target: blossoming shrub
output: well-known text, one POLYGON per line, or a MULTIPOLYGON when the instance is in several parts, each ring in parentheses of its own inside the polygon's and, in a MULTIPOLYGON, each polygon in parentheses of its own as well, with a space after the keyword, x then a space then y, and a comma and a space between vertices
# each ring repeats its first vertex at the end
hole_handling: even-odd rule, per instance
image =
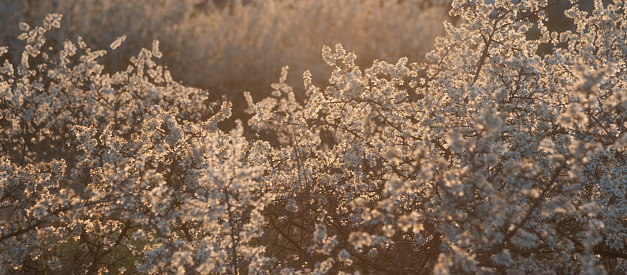
MULTIPOLYGON (((45 32, 59 25, 60 15, 50 15, 44 22, 44 27, 21 26, 28 44, 23 54, 21 63, 14 65, 6 61, 2 71, 2 224, 2 253, 0 257, 2 273, 47 272, 75 273, 118 272, 125 270, 162 273, 177 271, 189 264, 203 272, 233 272, 239 261, 247 264, 252 272, 264 259, 261 248, 248 246, 250 240, 261 233, 261 211, 268 200, 260 181, 266 162, 262 157, 268 146, 263 142, 249 143, 241 137, 241 127, 228 134, 219 131, 216 124, 230 115, 230 106, 226 103, 215 113, 205 104, 206 92, 181 86, 172 80, 169 73, 151 60, 160 55, 156 41, 151 50, 142 50, 126 71, 105 75, 96 59, 107 52, 90 50, 80 38, 76 43, 67 40, 57 58, 46 54, 45 32), (232 247, 225 255, 218 247, 232 247)), ((114 41, 112 49, 121 42, 114 41)))
POLYGON ((425 63, 410 63, 406 57, 392 63, 377 60, 365 70, 356 65, 356 55, 340 46, 322 48, 322 56, 332 70, 327 87, 315 85, 311 71, 304 72, 305 102, 299 101, 284 69, 270 96, 257 100, 247 92, 249 125, 258 135, 244 138, 241 122, 228 134, 216 126, 232 114, 228 100, 219 107, 207 101, 207 92, 175 83, 167 70, 152 61, 160 56, 157 43, 134 58, 127 70, 111 74, 103 73, 98 58, 107 52, 88 49, 82 40, 64 42, 59 55, 48 54, 44 33, 59 24, 59 15, 48 16, 42 27, 21 26, 27 44, 19 64, 4 63, 0 78, 1 104, 0 219, 1 273, 202 273, 314 273, 525 274, 529 273, 588 274, 623 274, 627 271, 626 156, 627 60, 625 3, 617 0, 607 6, 598 1, 592 13, 582 12, 576 5, 565 13, 577 24, 577 30, 560 33, 549 32, 543 24, 549 1, 454 1, 450 14, 460 16, 459 25, 445 24, 446 35, 438 38, 425 63), (536 55, 539 44, 559 45, 551 54, 536 55), (531 27, 540 29, 540 39, 527 40, 526 33, 531 27))

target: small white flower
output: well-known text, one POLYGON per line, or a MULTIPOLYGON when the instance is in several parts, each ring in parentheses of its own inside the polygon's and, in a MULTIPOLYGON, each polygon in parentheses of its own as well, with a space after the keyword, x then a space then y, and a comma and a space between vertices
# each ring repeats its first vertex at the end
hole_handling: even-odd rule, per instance
POLYGON ((115 41, 110 44, 110 48, 113 50, 117 49, 124 41, 127 37, 128 36, 124 35, 115 40, 115 41))

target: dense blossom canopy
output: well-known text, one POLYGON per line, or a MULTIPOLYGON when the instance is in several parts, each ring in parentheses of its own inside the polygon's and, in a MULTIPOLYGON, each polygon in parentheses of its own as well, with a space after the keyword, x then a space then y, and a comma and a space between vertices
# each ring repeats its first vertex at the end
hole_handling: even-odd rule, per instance
MULTIPOLYGON (((90 49, 80 37, 50 46, 45 35, 61 25, 61 15, 51 13, 40 26, 19 25, 25 45, 18 63, 4 59, 0 72, 0 273, 78 273, 277 274, 309 273, 524 274, 623 274, 627 272, 627 3, 617 0, 609 4, 595 1, 595 9, 587 13, 575 5, 564 14, 575 22, 576 29, 559 33, 547 30, 545 10, 554 0, 453 1, 450 13, 457 23, 444 23, 445 34, 437 39, 425 62, 411 64, 407 57, 391 63, 377 60, 365 70, 356 65, 357 56, 340 45, 322 47, 322 59, 333 69, 326 88, 316 86, 310 71, 304 72, 304 102, 287 82, 287 66, 269 96, 260 100, 246 92, 249 120, 225 131, 217 125, 231 116, 232 102, 211 102, 208 92, 176 83, 168 70, 154 62, 161 57, 158 41, 131 59, 128 69, 107 74, 99 61, 108 51, 90 49), (551 52, 539 54, 539 45, 550 46, 551 52), (538 38, 527 35, 537 29, 538 38)), ((109 45, 113 52, 127 38, 123 36, 109 45)), ((0 56, 19 50, 0 46, 0 56)))

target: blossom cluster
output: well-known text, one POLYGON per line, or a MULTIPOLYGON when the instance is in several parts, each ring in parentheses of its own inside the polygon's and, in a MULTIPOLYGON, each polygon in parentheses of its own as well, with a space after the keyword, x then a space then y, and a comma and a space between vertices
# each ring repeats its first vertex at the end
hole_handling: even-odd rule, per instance
MULTIPOLYGON (((45 36, 61 26, 61 14, 48 15, 41 26, 19 25, 25 45, 18 63, 4 58, 0 78, 0 274, 30 273, 253 274, 394 274, 398 273, 437 274, 625 274, 627 267, 627 2, 616 0, 608 4, 596 0, 593 11, 582 11, 577 4, 564 13, 577 27, 565 32, 550 31, 545 24, 550 0, 508 1, 456 0, 451 5, 450 15, 459 19, 454 23, 444 22, 445 35, 437 38, 425 61, 413 62, 405 57, 393 62, 375 60, 368 68, 361 68, 354 53, 340 45, 322 47, 322 59, 331 69, 327 84, 316 83, 312 71, 304 71, 302 91, 288 83, 288 67, 284 67, 269 96, 260 99, 244 92, 249 119, 226 131, 218 126, 233 115, 233 102, 213 102, 208 91, 187 87, 173 80, 169 71, 157 62, 162 55, 157 41, 132 58, 126 70, 109 73, 99 61, 110 50, 93 50, 79 37, 53 46, 45 36), (534 28, 540 37, 531 39, 527 34, 534 28), (548 45, 550 53, 537 51, 548 45)), ((112 53, 128 38, 120 37, 109 44, 112 53)), ((1 47, 0 57, 17 49, 1 47)))

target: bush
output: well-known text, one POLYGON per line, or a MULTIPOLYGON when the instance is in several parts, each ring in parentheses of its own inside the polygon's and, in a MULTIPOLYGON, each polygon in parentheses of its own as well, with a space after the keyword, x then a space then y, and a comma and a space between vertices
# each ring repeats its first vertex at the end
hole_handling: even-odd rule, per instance
MULTIPOLYGON (((561 33, 549 31, 544 24, 548 0, 528 1, 453 1, 451 15, 460 17, 458 24, 444 23, 446 34, 438 39, 425 62, 410 63, 408 57, 392 63, 377 60, 365 70, 356 65, 356 55, 340 46, 322 48, 322 57, 332 71, 325 89, 318 87, 310 71, 304 72, 303 102, 287 81, 287 67, 270 95, 256 102, 251 93, 245 93, 251 118, 247 123, 258 134, 245 137, 242 122, 227 133, 216 126, 231 115, 231 103, 225 100, 220 107, 208 99, 207 92, 175 83, 167 70, 152 60, 161 56, 157 42, 134 58, 126 70, 106 74, 98 60, 108 52, 89 49, 81 39, 64 42, 58 52, 47 47, 44 34, 60 24, 60 15, 48 15, 42 27, 20 26, 27 44, 18 63, 6 61, 1 73, 0 203, 2 207, 0 269, 2 273, 255 273, 495 273, 622 274, 626 272, 627 204, 625 150, 627 146, 627 65, 625 3, 617 0, 607 6, 598 1, 590 13, 579 10, 577 4, 566 12, 578 28, 561 33), (554 46, 551 54, 536 55, 540 43, 554 46), (539 38, 531 41, 526 35, 531 28, 539 29, 539 38)), ((114 50, 122 39, 110 44, 114 50)))

